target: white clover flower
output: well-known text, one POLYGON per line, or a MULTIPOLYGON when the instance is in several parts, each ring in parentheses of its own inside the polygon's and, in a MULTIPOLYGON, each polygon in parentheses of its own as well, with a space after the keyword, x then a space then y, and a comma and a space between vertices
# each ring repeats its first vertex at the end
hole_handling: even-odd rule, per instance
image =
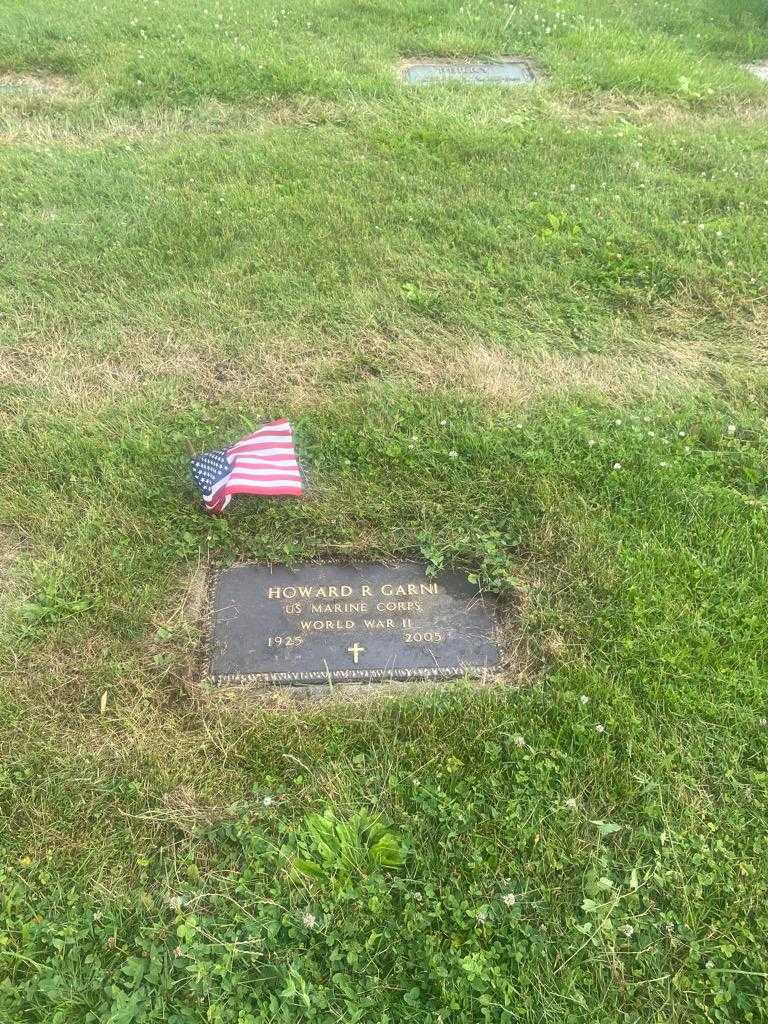
POLYGON ((344 464, 348 466, 351 465, 351 460, 347 458, 348 459, 344 459, 344 464))
POLYGON ((275 802, 271 796, 265 796, 262 801, 262 805, 265 807, 269 807, 275 802))
POLYGON ((302 918, 302 922, 307 928, 312 929, 316 926, 317 921, 315 915, 310 912, 306 912, 302 918))
POLYGON ((678 431, 678 436, 681 437, 681 438, 686 436, 686 432, 684 431, 678 431))
POLYGON ((634 930, 633 926, 629 924, 625 924, 620 929, 626 937, 630 937, 634 934, 634 930))
POLYGON ((590 438, 587 442, 588 446, 592 447, 593 446, 596 444, 595 440, 590 438))
POLYGON ((526 741, 522 735, 516 735, 514 738, 514 742, 517 747, 521 748, 526 746, 526 741))
POLYGON ((571 809, 577 809, 577 802, 575 798, 570 798, 565 801, 565 806, 571 809))
POLYGON ((618 462, 617 462, 613 464, 613 469, 616 470, 621 470, 622 468, 622 464, 618 462))
POLYGON ((761 727, 767 727, 768 725, 768 718, 764 717, 759 718, 759 723, 761 727))
POLYGON ((599 734, 603 734, 605 731, 605 726, 601 724, 597 724, 595 727, 595 731, 599 734))
POLYGON ((589 703, 590 699, 589 695, 583 694, 582 694, 579 699, 581 704, 585 705, 589 703))
POLYGON ((513 907, 516 903, 516 895, 513 893, 508 893, 502 898, 504 903, 508 907, 513 907))
POLYGON ((729 436, 734 436, 736 432, 736 428, 737 429, 735 424, 729 424, 727 428, 727 432, 729 436))
POLYGON ((450 450, 448 454, 448 458, 454 459, 458 458, 458 452, 454 450, 450 450))
POLYGON ((446 426, 448 422, 448 421, 444 419, 440 421, 440 425, 442 426, 446 426))
POLYGON ((476 922, 479 924, 485 924, 488 919, 488 915, 486 911, 479 911, 476 915, 476 922))
POLYGON ((616 426, 620 426, 622 422, 622 420, 620 419, 616 419, 614 422, 616 426))
POLYGON ((666 467, 669 465, 666 461, 662 461, 659 463, 660 467, 666 467))
POLYGON ((706 969, 711 969, 715 966, 713 961, 712 960, 708 960, 705 965, 706 969))

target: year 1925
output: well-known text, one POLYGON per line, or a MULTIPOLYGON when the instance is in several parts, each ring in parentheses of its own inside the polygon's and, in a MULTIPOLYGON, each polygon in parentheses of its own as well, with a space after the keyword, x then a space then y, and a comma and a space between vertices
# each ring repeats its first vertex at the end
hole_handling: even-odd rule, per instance
POLYGON ((272 636, 268 638, 267 644, 268 648, 275 647, 297 647, 302 645, 304 639, 300 636, 272 636))

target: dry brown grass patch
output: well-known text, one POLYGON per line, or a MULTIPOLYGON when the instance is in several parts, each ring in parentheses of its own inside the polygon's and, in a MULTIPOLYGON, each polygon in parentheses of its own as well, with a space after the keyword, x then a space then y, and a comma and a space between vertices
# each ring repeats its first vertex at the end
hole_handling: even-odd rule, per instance
POLYGON ((188 835, 234 817, 241 809, 237 805, 221 806, 198 794, 193 787, 183 784, 163 795, 160 805, 134 817, 163 826, 170 826, 188 835))
POLYGON ((75 411, 96 411, 107 403, 142 398, 162 392, 165 408, 187 404, 191 396, 197 401, 222 402, 250 401, 257 413, 259 397, 269 396, 270 402, 278 401, 294 411, 310 405, 316 408, 324 382, 343 364, 355 362, 355 348, 343 351, 336 342, 317 335, 309 346, 304 339, 255 337, 235 350, 223 340, 173 332, 160 333, 126 332, 111 340, 107 352, 53 333, 45 337, 29 337, 4 351, 0 360, 0 387, 7 391, 6 414, 11 417, 14 394, 19 405, 38 400, 75 411))
POLYGON ((618 93, 605 93, 598 96, 582 95, 547 97, 546 104, 550 113, 563 119, 592 123, 606 123, 618 120, 629 120, 640 126, 661 124, 700 127, 722 124, 732 125, 735 121, 739 124, 762 123, 768 120, 768 102, 763 103, 756 100, 725 100, 709 110, 696 110, 687 105, 668 100, 650 100, 633 97, 618 93))
POLYGON ((146 651, 147 672, 152 672, 167 685, 169 683, 182 694, 186 693, 200 675, 201 643, 205 628, 208 603, 209 566, 201 563, 183 582, 153 623, 154 637, 146 651))
POLYGON ((734 328, 732 346, 727 352, 723 343, 701 335, 694 325, 682 327, 679 333, 612 352, 584 353, 540 349, 522 354, 488 343, 476 341, 447 350, 414 349, 410 368, 422 387, 453 387, 481 396, 498 405, 512 407, 527 405, 550 396, 591 396, 620 404, 642 399, 667 399, 686 393, 722 390, 729 379, 740 382, 744 376, 768 364, 764 342, 765 324, 756 322, 746 331, 734 328))
POLYGON ((25 584, 23 571, 19 571, 21 564, 27 560, 31 553, 31 545, 18 531, 8 526, 0 524, 0 613, 4 613, 21 598, 25 584))
MULTIPOLYGON (((261 108, 234 107, 212 101, 194 109, 183 110, 169 109, 138 112, 130 117, 97 110, 84 117, 74 117, 67 111, 41 110, 41 116, 30 117, 28 111, 18 109, 18 103, 0 114, 0 142, 36 145, 92 146, 114 140, 124 142, 162 141, 187 136, 200 137, 234 132, 256 134, 275 129, 294 127, 309 127, 343 120, 342 107, 314 100, 301 103, 281 103, 261 108)), ((8 93, 16 100, 53 94, 44 91, 30 92, 8 93)), ((74 96, 72 88, 54 95, 74 96)), ((0 101, 4 93, 0 87, 0 101)))
POLYGON ((474 345, 458 357, 453 370, 458 385, 505 405, 524 405, 550 395, 562 395, 589 392, 620 403, 640 397, 651 397, 692 388, 692 378, 701 368, 703 361, 688 353, 676 353, 665 358, 651 353, 641 357, 627 355, 542 353, 518 357, 497 348, 474 345))
POLYGON ((435 327, 422 336, 364 333, 341 339, 314 333, 310 341, 306 336, 199 336, 186 329, 160 332, 127 331, 94 344, 61 332, 27 336, 1 354, 0 385, 7 395, 0 418, 10 419, 31 404, 51 405, 68 413, 96 415, 107 404, 150 400, 166 414, 191 402, 248 406, 257 417, 262 397, 296 415, 307 409, 315 410, 329 402, 355 401, 364 385, 380 380, 427 389, 454 388, 511 408, 551 396, 588 395, 616 402, 672 397, 682 393, 726 392, 749 384, 750 375, 761 377, 768 365, 768 314, 758 309, 749 321, 741 318, 729 324, 706 325, 691 312, 664 309, 637 334, 632 324, 618 323, 601 341, 609 351, 578 352, 547 345, 545 337, 520 333, 504 345, 469 336, 459 336, 435 327))
POLYGON ((35 145, 91 146, 115 140, 123 142, 139 142, 156 139, 175 138, 186 135, 209 135, 231 130, 255 132, 264 130, 265 116, 261 111, 238 111, 234 113, 217 104, 212 104, 196 112, 170 109, 137 113, 135 117, 117 116, 108 112, 95 112, 86 118, 73 116, 65 112, 45 112, 44 116, 30 117, 27 113, 14 110, 5 113, 0 121, 0 140, 6 143, 20 143, 35 145))
POLYGON ((156 628, 177 629, 181 627, 191 629, 198 629, 202 626, 207 603, 207 594, 209 565, 201 563, 187 575, 178 588, 165 609, 158 617, 155 623, 156 628))
POLYGON ((8 526, 0 524, 0 582, 5 581, 10 574, 13 566, 26 550, 26 545, 15 530, 8 526))

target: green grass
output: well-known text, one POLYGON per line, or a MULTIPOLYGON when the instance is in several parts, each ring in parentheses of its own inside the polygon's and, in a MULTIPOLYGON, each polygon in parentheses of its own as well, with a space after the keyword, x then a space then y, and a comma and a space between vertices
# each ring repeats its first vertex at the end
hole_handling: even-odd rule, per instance
POLYGON ((768 577, 768 317, 768 89, 743 69, 768 54, 768 16, 758 0, 531 2, 318 3, 310 5, 57 2, 0 7, 0 74, 44 75, 51 93, 0 92, 0 1024, 279 1024, 355 1022, 755 1022, 767 1019, 768 577), (207 564, 241 558, 287 560, 413 556, 473 571, 519 608, 523 669, 489 690, 460 684, 430 694, 321 707, 212 695, 195 686, 196 596, 207 564), (291 417, 314 485, 304 502, 239 502, 219 521, 200 514, 187 476, 186 447, 214 447, 277 414, 291 417), (547 76, 537 88, 404 88, 395 73, 404 56, 518 52, 535 58, 547 76))

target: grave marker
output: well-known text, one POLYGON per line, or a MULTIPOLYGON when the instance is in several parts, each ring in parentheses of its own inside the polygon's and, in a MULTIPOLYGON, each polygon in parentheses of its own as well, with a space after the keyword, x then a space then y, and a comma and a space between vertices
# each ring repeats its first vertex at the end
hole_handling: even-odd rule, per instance
POLYGON ((26 74, 0 73, 0 95, 5 94, 17 95, 42 94, 47 94, 66 91, 67 86, 66 80, 59 76, 42 76, 26 74))
POLYGON ((327 683, 449 678, 498 669, 501 660, 494 598, 482 594, 458 571, 428 577, 423 565, 402 562, 395 566, 314 564, 293 568, 246 564, 221 571, 212 589, 206 677, 217 683, 249 683, 269 687, 327 683))
POLYGON ((523 58, 502 58, 472 62, 459 59, 455 60, 434 58, 408 61, 403 68, 403 78, 407 84, 423 84, 456 80, 476 84, 494 84, 511 85, 528 84, 534 82, 538 77, 530 63, 523 58))

